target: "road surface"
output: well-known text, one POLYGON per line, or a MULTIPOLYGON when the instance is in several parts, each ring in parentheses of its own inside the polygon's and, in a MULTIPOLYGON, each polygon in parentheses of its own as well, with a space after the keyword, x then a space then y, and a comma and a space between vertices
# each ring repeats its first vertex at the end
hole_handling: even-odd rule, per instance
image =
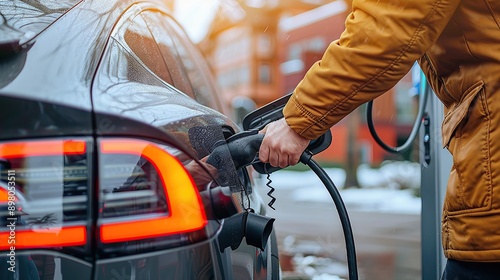
MULTIPOLYGON (((348 209, 352 226, 355 237, 358 268, 360 279, 379 280, 421 280, 420 227, 420 215, 412 214, 369 212, 348 209)), ((346 255, 344 237, 339 218, 333 203, 313 203, 297 202, 293 200, 290 189, 276 189, 273 195, 278 199, 273 206, 276 210, 268 209, 268 215, 276 219, 275 226, 280 250, 283 254, 282 259, 284 263, 287 255, 311 255, 321 257, 326 257, 345 268, 339 270, 339 276, 348 278, 342 273, 346 273, 346 255)), ((266 186, 259 189, 266 204, 269 200, 266 186)), ((281 265, 286 269, 286 263, 281 265)), ((325 195, 329 194, 325 190, 325 195)))

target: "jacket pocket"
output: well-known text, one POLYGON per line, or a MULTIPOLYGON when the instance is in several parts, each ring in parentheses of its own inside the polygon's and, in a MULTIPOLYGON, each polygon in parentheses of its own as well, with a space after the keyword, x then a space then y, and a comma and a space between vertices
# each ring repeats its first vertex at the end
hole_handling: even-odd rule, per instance
POLYGON ((483 89, 484 84, 481 80, 473 85, 463 94, 460 102, 449 110, 449 111, 445 116, 442 125, 442 135, 443 147, 447 147, 458 126, 464 121, 468 113, 471 109, 471 105, 475 99, 477 94, 483 89))
POLYGON ((489 155, 490 131, 491 122, 485 94, 483 87, 484 83, 481 81, 470 87, 464 94, 460 102, 448 112, 442 124, 443 140, 443 145, 447 147, 453 157, 453 165, 451 170, 446 194, 445 209, 449 212, 455 212, 460 213, 465 212, 485 210, 491 208, 491 160, 489 155))

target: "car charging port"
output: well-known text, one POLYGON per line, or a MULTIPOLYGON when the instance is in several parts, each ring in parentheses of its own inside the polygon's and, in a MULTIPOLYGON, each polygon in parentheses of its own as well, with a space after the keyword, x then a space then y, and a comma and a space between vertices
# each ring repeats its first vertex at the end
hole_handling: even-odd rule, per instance
POLYGON ((217 186, 206 190, 199 193, 205 205, 205 209, 207 218, 212 219, 217 219, 221 220, 232 216, 238 213, 238 211, 233 201, 231 193, 230 187, 217 186))
MULTIPOLYGON (((234 251, 238 247, 245 236, 247 244, 258 248, 264 250, 273 229, 273 224, 275 219, 254 213, 252 209, 248 209, 241 213, 234 212, 236 209, 229 210, 230 193, 227 192, 228 187, 221 187, 211 190, 212 211, 216 217, 224 217, 224 224, 219 237, 219 246, 222 253, 227 247, 231 247, 234 251)), ((264 136, 256 131, 244 131, 228 138, 226 142, 218 145, 213 149, 206 162, 223 171, 225 163, 223 155, 229 150, 234 165, 237 170, 251 164, 256 160, 256 156, 264 136)))

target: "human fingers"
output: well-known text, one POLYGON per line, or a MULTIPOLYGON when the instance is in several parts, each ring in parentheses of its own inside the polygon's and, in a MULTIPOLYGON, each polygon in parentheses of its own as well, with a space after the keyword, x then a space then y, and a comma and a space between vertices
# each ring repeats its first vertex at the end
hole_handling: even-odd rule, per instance
POLYGON ((280 119, 269 124, 260 132, 266 133, 264 137, 259 150, 259 160, 264 163, 268 163, 275 167, 279 166, 279 160, 281 152, 281 146, 280 142, 282 142, 280 132, 282 124, 280 122, 284 119, 280 119))
POLYGON ((276 150, 271 148, 269 152, 268 161, 268 162, 271 166, 276 167, 279 165, 279 154, 276 150))
POLYGON ((265 139, 268 137, 265 134, 263 140, 259 149, 258 156, 260 161, 264 163, 270 162, 269 161, 269 155, 270 151, 268 143, 269 139, 265 139))
POLYGON ((294 165, 298 164, 298 163, 300 159, 300 157, 302 153, 294 152, 296 153, 292 153, 294 154, 289 155, 289 160, 288 158, 289 165, 293 166, 294 165))
POLYGON ((284 153, 280 155, 278 159, 278 166, 281 168, 285 168, 292 164, 290 163, 289 159, 289 155, 285 153, 284 153))
POLYGON ((290 128, 284 119, 281 119, 266 126, 266 133, 260 148, 259 155, 261 162, 269 163, 271 166, 284 168, 291 164, 290 159, 296 156, 289 157, 295 152, 293 141, 290 142, 294 136, 295 132, 290 128))

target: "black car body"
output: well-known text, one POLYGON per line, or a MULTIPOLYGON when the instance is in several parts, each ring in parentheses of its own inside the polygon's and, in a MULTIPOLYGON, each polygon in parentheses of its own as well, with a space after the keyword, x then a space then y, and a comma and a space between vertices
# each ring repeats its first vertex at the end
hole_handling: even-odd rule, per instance
POLYGON ((201 162, 217 147, 224 146, 225 140, 239 131, 218 99, 215 85, 201 56, 161 1, 150 0, 137 2, 133 0, 87 1, 66 0, 56 1, 0 1, 0 186, 1 223, 0 234, 0 279, 279 279, 278 255, 274 231, 262 249, 242 243, 236 250, 220 244, 226 218, 253 210, 256 214, 265 215, 265 207, 253 184, 248 168, 235 169, 229 152, 218 155, 223 163, 215 175, 211 175, 201 162))

